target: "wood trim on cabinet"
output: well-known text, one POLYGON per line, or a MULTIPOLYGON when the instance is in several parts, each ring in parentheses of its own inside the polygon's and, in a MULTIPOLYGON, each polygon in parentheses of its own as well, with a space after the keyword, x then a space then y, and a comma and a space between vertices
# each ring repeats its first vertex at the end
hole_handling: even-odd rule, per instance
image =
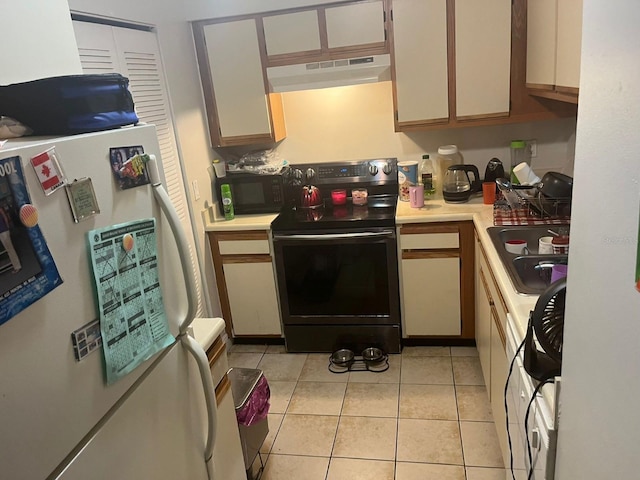
POLYGON ((436 223, 408 224, 404 224, 400 226, 400 235, 417 234, 446 233, 459 233, 461 222, 438 222, 436 223))
POLYGON ((564 102, 568 104, 578 104, 578 95, 569 94, 560 92, 555 90, 547 90, 529 89, 529 94, 533 96, 548 99, 564 102))
POLYGON ((269 104, 269 109, 271 113, 270 120, 272 135, 272 142, 278 142, 286 137, 286 128, 284 114, 284 110, 281 93, 269 93, 267 96, 267 100, 269 104))
POLYGON ((526 88, 529 89, 544 90, 551 91, 555 90, 553 85, 544 84, 530 83, 526 83, 526 88))
POLYGON ((272 257, 268 254, 233 254, 231 255, 225 255, 221 257, 223 264, 234 264, 257 263, 272 263, 272 257))
POLYGON ((555 90, 560 93, 578 96, 579 94, 579 88, 573 87, 555 85, 555 90))
POLYGON ((215 98, 212 79, 210 73, 210 68, 209 61, 206 49, 206 43, 204 33, 204 27, 207 23, 199 22, 192 23, 192 27, 197 60, 205 103, 205 109, 208 121, 207 123, 210 139, 212 146, 220 146, 221 137, 220 124, 217 113, 217 104, 215 98))
POLYGON ((475 338, 475 256, 474 227, 471 221, 459 223, 459 232, 461 268, 461 308, 462 330, 461 334, 462 338, 475 338))
POLYGON ((231 388, 231 383, 228 376, 226 372, 219 384, 216 386, 215 391, 216 402, 217 406, 219 406, 226 394, 231 388))
POLYGON ((328 37, 326 15, 326 7, 322 6, 322 7, 318 8, 317 12, 318 18, 318 24, 320 36, 321 51, 326 51, 329 49, 328 44, 328 37))
POLYGON ((230 231, 210 232, 209 235, 215 237, 216 241, 231 241, 254 240, 268 240, 269 238, 267 231, 257 230, 249 230, 245 231, 230 231))
POLYGON ((491 316, 498 332, 503 349, 506 353, 506 338, 505 333, 497 312, 495 306, 491 306, 491 316))
MULTIPOLYGON (((208 236, 216 283, 222 316, 225 322, 225 330, 229 338, 233 338, 230 303, 224 274, 224 271, 222 261, 222 256, 219 249, 218 240, 218 233, 210 232, 209 231, 208 236)), ((222 234, 227 232, 218 232, 222 234)))
POLYGON ((485 276, 484 271, 481 267, 478 272, 479 274, 482 285, 488 300, 489 300, 489 305, 492 306, 494 305, 494 301, 487 281, 485 276))
POLYGON ((459 249, 454 249, 426 250, 402 250, 402 260, 421 259, 446 258, 455 258, 460 256, 459 249))
POLYGON ((461 122, 467 122, 485 119, 491 119, 498 118, 509 117, 509 112, 496 112, 498 113, 482 114, 476 115, 460 116, 456 118, 456 121, 461 122))
MULTIPOLYGON (((502 307, 504 311, 508 313, 509 310, 499 287, 496 279, 492 269, 490 265, 484 248, 480 242, 479 244, 480 250, 483 257, 484 262, 487 267, 488 272, 490 276, 495 289, 499 297, 496 301, 500 301, 502 307)), ((493 299, 494 303, 497 299, 493 299)))
POLYGON ((210 368, 219 360, 226 350, 226 346, 221 337, 217 337, 213 344, 209 348, 206 353, 209 363, 210 368))
POLYGON ((448 76, 449 113, 449 122, 455 122, 456 118, 457 103, 456 84, 456 53, 455 30, 455 0, 447 0, 446 6, 447 18, 447 56, 448 62, 447 66, 448 76))

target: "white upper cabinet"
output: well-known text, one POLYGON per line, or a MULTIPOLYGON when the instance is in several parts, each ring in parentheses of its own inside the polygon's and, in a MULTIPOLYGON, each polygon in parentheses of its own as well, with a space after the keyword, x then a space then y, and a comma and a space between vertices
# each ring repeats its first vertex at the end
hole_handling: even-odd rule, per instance
POLYGON ((433 124, 455 124, 459 121, 508 116, 510 111, 511 47, 511 0, 485 0, 481 2, 474 0, 393 0, 392 7, 393 41, 393 52, 395 76, 396 131, 409 130, 433 124))
POLYGON ((298 12, 270 16, 266 16, 262 19, 264 28, 266 49, 268 56, 308 51, 321 50, 321 45, 320 32, 318 20, 318 10, 309 10, 298 12))
POLYGON ((388 53, 388 46, 386 32, 385 0, 375 0, 346 3, 337 5, 305 7, 284 13, 265 13, 258 16, 263 25, 265 46, 267 57, 267 66, 272 66, 331 60, 355 56, 388 53))
POLYGON ((563 0, 558 2, 558 8, 557 12, 558 18, 557 26, 558 24, 557 38, 558 40, 556 62, 556 87, 563 88, 571 88, 578 89, 580 81, 580 70, 582 27, 582 0, 563 0))
POLYGON ((281 96, 267 92, 262 61, 262 51, 263 39, 260 35, 262 31, 256 18, 244 18, 236 20, 222 21, 206 20, 193 23, 193 31, 208 119, 210 135, 213 147, 260 144, 276 142, 286 137, 281 96))
POLYGON ((554 90, 561 93, 577 94, 580 80, 581 41, 582 33, 582 0, 538 0, 528 2, 527 11, 527 63, 526 82, 528 87, 549 90, 554 90))
POLYGON ((249 19, 240 21, 212 24, 204 26, 204 34, 217 111, 221 137, 229 137, 247 135, 270 135, 270 124, 255 20, 249 19))
POLYGON ((397 119, 398 123, 427 122, 446 122, 449 116, 448 97, 447 46, 447 23, 446 0, 393 0, 394 54, 397 119))
POLYGON ((528 3, 527 12, 527 60, 526 83, 531 86, 541 86, 546 85, 551 86, 555 84, 556 68, 556 10, 557 0, 536 0, 528 3))
POLYGON ((383 1, 373 1, 332 7, 325 9, 327 31, 328 47, 333 48, 347 47, 375 43, 385 42, 384 13, 383 1))
POLYGON ((455 0, 455 48, 456 70, 456 117, 509 115, 511 54, 511 0, 455 0))

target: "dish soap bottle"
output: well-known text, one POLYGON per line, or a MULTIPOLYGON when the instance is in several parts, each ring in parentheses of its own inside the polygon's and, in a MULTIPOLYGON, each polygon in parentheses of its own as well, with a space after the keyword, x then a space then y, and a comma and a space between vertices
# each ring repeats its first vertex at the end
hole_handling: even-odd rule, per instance
POLYGON ((422 162, 420 166, 420 181, 424 188, 424 195, 425 201, 432 197, 435 193, 436 189, 436 183, 435 174, 432 162, 428 153, 422 156, 422 162))
POLYGON ((223 205, 223 209, 225 220, 230 220, 234 219, 234 211, 231 193, 230 186, 229 184, 222 184, 221 187, 221 200, 223 205))

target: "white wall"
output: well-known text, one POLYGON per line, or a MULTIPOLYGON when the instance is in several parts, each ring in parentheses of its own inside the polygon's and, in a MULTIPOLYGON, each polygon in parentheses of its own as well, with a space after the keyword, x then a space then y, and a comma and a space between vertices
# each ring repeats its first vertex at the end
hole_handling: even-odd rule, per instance
POLYGON ((614 9, 608 0, 584 1, 584 11, 580 102, 577 128, 574 200, 572 212, 570 263, 568 282, 563 363, 563 382, 556 478, 560 480, 638 479, 638 446, 640 442, 640 414, 638 408, 640 393, 640 294, 635 288, 640 192, 640 61, 640 4, 636 2, 617 2, 614 9))
POLYGON ((571 174, 573 154, 573 136, 575 132, 575 118, 551 121, 488 127, 461 128, 407 133, 394 133, 391 82, 379 83, 308 91, 283 93, 283 99, 288 137, 277 147, 280 155, 291 163, 303 163, 375 158, 380 157, 396 157, 400 160, 417 160, 425 153, 435 154, 439 145, 457 144, 466 162, 477 165, 482 175, 488 161, 493 157, 498 157, 506 167, 510 164, 509 142, 513 139, 536 139, 538 144, 538 155, 532 161, 532 167, 538 174, 551 170, 564 171, 571 174))
POLYGON ((44 2, 35 0, 23 0, 16 2, 5 0, 2 5, 0 16, 0 32, 2 32, 2 46, 0 50, 0 85, 22 82, 47 77, 82 73, 81 66, 66 0, 48 0, 44 2))

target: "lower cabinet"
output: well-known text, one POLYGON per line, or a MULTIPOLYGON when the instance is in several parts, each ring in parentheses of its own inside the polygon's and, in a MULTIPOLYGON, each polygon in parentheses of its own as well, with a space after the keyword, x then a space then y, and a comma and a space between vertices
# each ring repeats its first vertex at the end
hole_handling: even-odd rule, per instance
POLYGON ((505 423, 506 419, 504 404, 505 386, 508 372, 509 362, 506 353, 506 336, 507 314, 508 310, 494 279, 483 248, 476 235, 476 322, 475 326, 476 342, 482 369, 505 465, 509 465, 509 449, 505 423))
POLYGON ((474 302, 473 268, 474 262, 473 237, 473 226, 471 222, 446 222, 442 223, 406 224, 399 228, 399 248, 402 307, 402 319, 403 337, 443 337, 473 339, 474 335, 474 302))
POLYGON ((282 333, 277 292, 269 239, 267 231, 230 231, 228 232, 209 232, 209 238, 216 277, 216 281, 222 313, 230 337, 248 336, 281 337, 282 333))

